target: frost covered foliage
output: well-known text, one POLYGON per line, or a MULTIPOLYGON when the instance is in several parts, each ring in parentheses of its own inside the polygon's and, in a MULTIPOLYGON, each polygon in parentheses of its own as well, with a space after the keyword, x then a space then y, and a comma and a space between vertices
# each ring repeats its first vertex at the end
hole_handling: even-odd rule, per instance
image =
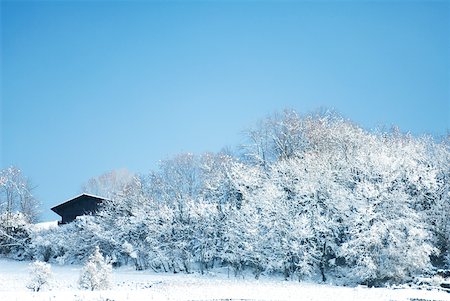
POLYGON ((11 258, 20 260, 25 259, 29 259, 31 255, 29 251, 30 238, 31 232, 30 225, 27 221, 26 217, 21 213, 16 213, 12 214, 6 213, 2 213, 0 216, 0 253, 11 258))
POLYGON ((81 190, 82 192, 96 195, 101 196, 108 199, 114 198, 118 194, 125 190, 134 183, 133 179, 134 175, 126 169, 120 169, 118 170, 113 170, 105 173, 97 177, 89 179, 86 183, 82 185, 81 190))
POLYGON ((112 185, 111 200, 104 203, 98 215, 81 217, 72 223, 33 237, 31 247, 35 257, 45 260, 65 262, 81 262, 98 246, 114 265, 133 264, 136 268, 167 272, 189 272, 197 270, 203 273, 214 267, 225 266, 236 276, 244 275, 243 270, 252 270, 256 279, 262 274, 276 273, 295 280, 310 278, 326 281, 331 278, 340 283, 378 285, 403 282, 416 275, 428 273, 434 267, 450 267, 450 141, 447 137, 441 143, 426 137, 416 137, 394 130, 387 132, 369 132, 336 115, 330 114, 299 116, 294 112, 287 111, 263 120, 248 133, 248 140, 239 154, 222 153, 197 155, 184 154, 162 161, 158 170, 127 180, 127 185, 112 185))
POLYGON ((28 288, 36 292, 40 291, 42 289, 46 286, 48 286, 50 281, 52 277, 51 267, 50 264, 39 261, 36 261, 30 264, 30 278, 27 284, 27 288, 28 288))
POLYGON ((38 203, 31 193, 32 187, 30 180, 26 178, 18 168, 11 167, 0 170, 0 254, 8 256, 17 259, 22 259, 29 258, 28 249, 28 245, 30 241, 30 224, 37 221, 38 217, 38 203))
POLYGON ((55 228, 33 232, 31 234, 31 241, 28 247, 33 254, 34 258, 38 260, 55 262, 61 264, 84 263, 94 251, 97 246, 101 246, 99 242, 102 237, 100 234, 103 228, 95 217, 91 216, 81 216, 69 224, 55 228))
POLYGON ((25 177, 20 169, 13 167, 10 167, 0 170, 0 213, 6 213, 11 215, 17 213, 21 213, 27 222, 32 223, 37 221, 39 217, 39 203, 32 194, 33 186, 29 178, 25 177))
POLYGON ((84 266, 81 271, 79 280, 79 284, 80 288, 88 290, 104 290, 110 288, 111 282, 112 269, 111 265, 106 262, 103 256, 100 252, 98 247, 96 247, 94 252, 84 266))

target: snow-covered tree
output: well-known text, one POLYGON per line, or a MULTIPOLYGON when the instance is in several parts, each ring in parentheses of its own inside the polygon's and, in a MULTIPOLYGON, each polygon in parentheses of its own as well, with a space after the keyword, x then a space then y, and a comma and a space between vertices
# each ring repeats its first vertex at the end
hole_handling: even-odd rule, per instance
POLYGON ((18 259, 30 258, 30 252, 29 248, 31 228, 30 230, 30 224, 37 221, 39 217, 39 203, 31 193, 33 188, 30 180, 24 176, 19 168, 12 167, 0 170, 0 253, 18 259))
POLYGON ((419 183, 425 182, 426 185, 419 185, 416 194, 419 198, 415 205, 417 210, 423 211, 434 238, 434 243, 439 250, 439 254, 433 258, 433 263, 440 268, 450 268, 450 136, 439 143, 432 143, 428 138, 427 151, 430 155, 427 159, 425 169, 429 172, 423 172, 419 175, 420 179, 419 183))
POLYGON ((130 172, 126 169, 117 169, 105 173, 99 176, 89 179, 81 188, 82 192, 97 195, 109 199, 116 197, 119 194, 124 194, 135 185, 136 181, 135 175, 130 172))
POLYGON ((8 217, 18 212, 22 213, 29 223, 36 222, 39 218, 39 203, 32 194, 33 186, 30 179, 24 176, 21 170, 13 166, 0 171, 0 213, 6 213, 8 217))
POLYGON ((294 157, 305 148, 305 141, 303 136, 305 119, 297 114, 294 110, 285 109, 282 113, 276 113, 259 121, 255 128, 246 131, 247 137, 247 142, 242 146, 245 158, 258 165, 266 167, 277 160, 282 160, 294 157))
POLYGON ((44 287, 48 286, 52 278, 51 266, 47 263, 39 261, 36 261, 30 264, 30 278, 27 284, 27 288, 28 288, 36 292, 38 292, 44 288, 44 287))
POLYGON ((201 273, 203 273, 214 265, 214 261, 218 256, 218 249, 221 245, 219 241, 220 239, 218 229, 218 207, 213 204, 203 202, 199 202, 190 208, 192 215, 192 237, 189 246, 193 254, 193 260, 199 264, 201 273))
POLYGON ((352 186, 353 214, 349 216, 349 225, 345 240, 340 251, 346 261, 351 272, 358 282, 364 282, 374 285, 378 285, 384 282, 401 282, 418 273, 425 273, 431 269, 430 256, 437 252, 432 243, 430 228, 426 218, 426 212, 422 206, 424 200, 423 190, 432 191, 435 172, 426 162, 426 154, 423 150, 421 142, 395 132, 391 134, 384 134, 376 137, 377 139, 362 152, 358 154, 359 163, 356 167, 358 173, 352 186))
POLYGON ((5 213, 0 214, 0 254, 3 254, 15 259, 21 260, 29 258, 31 253, 29 249, 31 229, 26 216, 21 213, 17 213, 11 214, 5 212, 5 213))
POLYGON ((365 205, 359 207, 352 217, 353 224, 341 249, 341 254, 346 260, 352 275, 356 277, 356 281, 367 283, 371 285, 379 285, 385 282, 401 282, 408 280, 411 276, 430 271, 430 255, 436 251, 431 244, 429 232, 426 225, 420 215, 407 205, 407 196, 402 192, 397 191, 393 193, 382 192, 367 200, 365 205))
POLYGON ((106 262, 98 247, 96 247, 94 252, 84 266, 81 271, 79 280, 79 284, 80 288, 88 290, 105 290, 111 288, 111 282, 112 268, 110 264, 106 262))

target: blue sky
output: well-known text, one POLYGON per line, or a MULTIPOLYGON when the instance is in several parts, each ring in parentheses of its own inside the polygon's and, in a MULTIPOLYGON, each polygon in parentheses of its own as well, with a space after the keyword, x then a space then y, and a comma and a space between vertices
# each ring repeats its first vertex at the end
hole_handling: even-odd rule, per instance
POLYGON ((58 218, 48 208, 77 194, 82 183, 92 177, 113 169, 124 168, 137 172, 145 172, 156 167, 159 160, 181 152, 219 151, 223 146, 235 146, 242 142, 244 130, 266 115, 285 108, 292 108, 303 114, 324 107, 333 108, 368 129, 396 124, 401 130, 419 134, 443 135, 450 127, 450 1, 305 2, 285 1, 180 2, 80 1, 1 1, 1 166, 17 165, 38 186, 34 193, 43 203, 43 220, 58 218))

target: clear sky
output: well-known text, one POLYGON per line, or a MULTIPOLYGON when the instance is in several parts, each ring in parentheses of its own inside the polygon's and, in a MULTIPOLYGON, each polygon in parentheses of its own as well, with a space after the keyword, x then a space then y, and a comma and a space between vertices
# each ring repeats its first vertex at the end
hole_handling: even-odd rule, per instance
POLYGON ((15 164, 38 185, 34 193, 43 203, 43 220, 58 219, 49 208, 79 193, 81 183, 112 169, 125 168, 135 172, 145 172, 156 167, 158 161, 181 152, 219 151, 222 147, 239 145, 243 139, 242 131, 266 115, 290 107, 305 114, 321 107, 332 108, 368 129, 396 124, 401 130, 419 134, 443 135, 450 127, 450 1, 303 2, 287 1, 166 2, 92 1, 1 1, 1 168, 15 164))

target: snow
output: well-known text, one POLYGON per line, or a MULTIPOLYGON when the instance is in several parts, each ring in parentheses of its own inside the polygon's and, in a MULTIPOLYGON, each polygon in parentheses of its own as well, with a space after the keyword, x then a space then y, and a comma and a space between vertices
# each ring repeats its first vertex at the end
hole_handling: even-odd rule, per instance
POLYGON ((35 231, 50 230, 48 229, 56 228, 58 225, 58 221, 51 221, 47 222, 44 222, 33 224, 33 227, 35 231))
POLYGON ((315 284, 306 282, 286 281, 273 277, 262 277, 258 280, 253 279, 250 274, 244 278, 228 278, 226 269, 217 269, 207 275, 191 274, 156 273, 149 271, 136 271, 131 267, 122 267, 113 271, 113 289, 100 291, 87 291, 78 289, 77 282, 82 266, 77 265, 51 266, 53 275, 50 287, 38 292, 33 292, 25 287, 29 276, 29 262, 21 262, 5 259, 0 259, 0 301, 21 301, 32 300, 37 301, 60 300, 71 301, 90 300, 101 301, 144 300, 275 300, 329 300, 338 301, 342 300, 395 301, 416 299, 431 300, 450 300, 450 294, 442 291, 434 290, 423 290, 408 288, 402 289, 355 287, 340 287, 329 284, 315 284))

